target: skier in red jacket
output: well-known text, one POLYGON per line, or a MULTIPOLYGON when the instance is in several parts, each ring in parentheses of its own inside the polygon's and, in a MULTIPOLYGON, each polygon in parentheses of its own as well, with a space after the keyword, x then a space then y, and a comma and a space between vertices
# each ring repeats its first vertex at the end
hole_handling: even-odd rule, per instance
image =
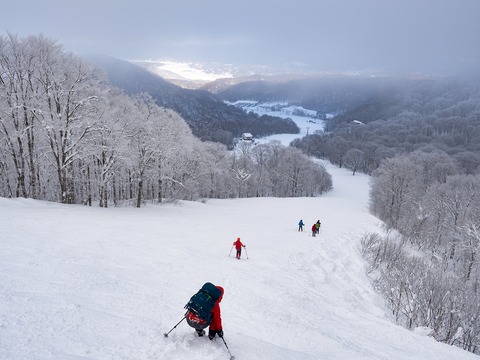
MULTIPOLYGON (((222 321, 221 317, 221 313, 219 304, 223 298, 224 290, 220 285, 215 287, 221 291, 221 295, 216 301, 211 313, 211 320, 209 326, 209 331, 208 336, 211 341, 217 334, 221 339, 223 336, 222 321)), ((196 329, 198 336, 202 337, 206 332, 202 329, 196 329)), ((189 320, 187 317, 187 322, 189 320)), ((187 316, 188 318, 188 313, 187 316)))
POLYGON ((241 248, 244 247, 245 249, 245 246, 241 241, 239 237, 238 237, 236 241, 232 244, 235 246, 236 250, 236 258, 239 259, 240 259, 241 255, 241 248))
POLYGON ((221 292, 222 294, 217 300, 212 311, 212 320, 209 326, 209 332, 208 336, 211 341, 217 334, 220 338, 223 338, 223 333, 222 324, 221 313, 219 304, 223 298, 224 290, 221 286, 216 286, 221 292))
POLYGON ((223 298, 224 292, 223 287, 214 285, 210 283, 206 283, 198 293, 193 296, 185 307, 187 310, 185 317, 189 326, 193 327, 199 337, 203 337, 205 334, 205 328, 209 326, 209 331, 208 335, 211 341, 216 335, 223 338, 222 322, 220 308, 219 304, 223 298), (215 295, 216 300, 212 308, 211 303, 205 304, 205 309, 201 308, 203 317, 199 317, 199 315, 196 311, 189 308, 190 304, 194 305, 192 309, 198 308, 198 304, 202 303, 203 299, 192 300, 196 297, 206 295, 212 299, 215 295), (205 319, 206 314, 202 311, 211 308, 209 319, 205 319), (219 291, 213 292, 211 287, 214 287, 219 291), (199 301, 196 306, 195 301, 199 301))

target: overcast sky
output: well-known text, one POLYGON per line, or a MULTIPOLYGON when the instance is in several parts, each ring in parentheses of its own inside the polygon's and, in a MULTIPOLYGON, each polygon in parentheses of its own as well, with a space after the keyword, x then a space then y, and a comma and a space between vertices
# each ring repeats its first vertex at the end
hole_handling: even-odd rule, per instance
POLYGON ((0 28, 5 35, 7 31, 21 36, 42 34, 59 42, 65 49, 76 53, 95 52, 127 59, 170 59, 182 61, 198 61, 275 66, 289 66, 320 71, 378 71, 448 73, 480 66, 480 0, 214 0, 6 0, 2 6, 0 28))

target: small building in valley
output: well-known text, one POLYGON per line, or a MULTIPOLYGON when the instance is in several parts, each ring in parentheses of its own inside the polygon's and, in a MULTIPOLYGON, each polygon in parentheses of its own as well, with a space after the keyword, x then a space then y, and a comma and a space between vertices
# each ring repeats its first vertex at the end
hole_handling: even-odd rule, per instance
POLYGON ((250 133, 243 133, 241 137, 241 140, 244 141, 253 141, 253 135, 250 133))

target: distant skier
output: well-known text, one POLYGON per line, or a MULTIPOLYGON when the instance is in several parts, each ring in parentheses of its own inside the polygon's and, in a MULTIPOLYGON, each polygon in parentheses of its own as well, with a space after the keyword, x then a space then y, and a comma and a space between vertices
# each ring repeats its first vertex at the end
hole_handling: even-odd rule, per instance
POLYGON ((316 224, 315 222, 312 226, 311 230, 312 232, 312 237, 315 237, 316 235, 317 229, 316 224))
POLYGON ((321 225, 320 220, 317 220, 316 224, 315 222, 316 232, 318 234, 319 234, 319 230, 321 225))
POLYGON ((298 227, 298 231, 302 231, 303 233, 303 228, 304 224, 302 219, 301 219, 298 224, 299 228, 298 227))
POLYGON ((239 259, 241 258, 241 249, 246 247, 241 241, 239 237, 238 237, 236 241, 232 244, 235 246, 236 250, 236 258, 239 259))

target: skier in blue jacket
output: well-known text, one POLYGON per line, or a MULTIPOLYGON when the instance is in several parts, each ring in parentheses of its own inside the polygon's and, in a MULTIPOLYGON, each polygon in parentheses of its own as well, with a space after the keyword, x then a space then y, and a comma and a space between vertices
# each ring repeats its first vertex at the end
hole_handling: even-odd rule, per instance
POLYGON ((298 224, 299 228, 298 227, 298 231, 303 231, 303 228, 304 224, 302 219, 301 219, 298 224))

